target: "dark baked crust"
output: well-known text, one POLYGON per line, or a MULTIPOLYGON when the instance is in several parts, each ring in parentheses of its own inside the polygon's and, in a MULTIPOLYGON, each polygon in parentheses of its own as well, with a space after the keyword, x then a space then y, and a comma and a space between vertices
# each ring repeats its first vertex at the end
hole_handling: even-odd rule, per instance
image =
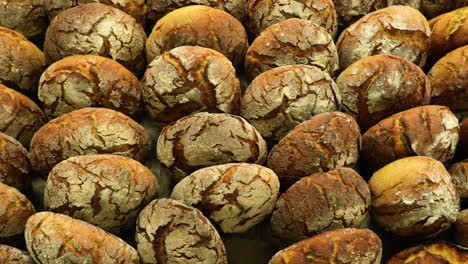
POLYGON ((435 17, 444 13, 450 12, 452 10, 463 7, 468 5, 468 0, 423 0, 423 12, 426 17, 431 18, 435 17))
POLYGON ((14 30, 33 41, 40 41, 47 28, 47 19, 43 12, 43 0, 7 0, 0 2, 0 26, 14 30))
POLYGON ((451 175, 459 196, 460 196, 461 199, 468 199, 468 159, 451 165, 448 170, 451 175))
POLYGON ((0 182, 5 184, 16 188, 21 191, 23 191, 30 184, 29 180, 29 176, 30 168, 29 161, 27 156, 28 152, 20 143, 13 138, 5 134, 0 132, 0 182))
POLYGON ((420 245, 406 249, 393 256, 386 264, 442 264, 446 263, 455 264, 463 264, 468 262, 468 252, 467 250, 448 243, 443 241, 433 243, 420 245))
MULTIPOLYGON (((457 221, 455 224, 454 235, 455 233, 455 239, 456 243, 463 247, 468 248, 468 209, 467 209, 460 211, 460 212, 458 216, 457 221)), ((465 261, 468 261, 468 256, 467 256, 465 261)), ((468 251, 464 254, 468 255, 468 251)))

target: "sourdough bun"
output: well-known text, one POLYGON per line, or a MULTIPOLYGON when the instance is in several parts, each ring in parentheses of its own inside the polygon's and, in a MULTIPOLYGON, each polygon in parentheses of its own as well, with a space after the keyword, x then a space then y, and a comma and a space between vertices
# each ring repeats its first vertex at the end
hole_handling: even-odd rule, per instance
POLYGON ((464 200, 468 200, 468 158, 467 160, 461 161, 451 165, 448 169, 448 171, 451 175, 459 196, 460 196, 460 198, 464 200))
POLYGON ((28 158, 28 152, 18 141, 11 137, 5 134, 0 132, 0 182, 5 184, 16 188, 20 191, 24 191, 30 184, 30 179, 29 174, 30 170, 30 166, 28 158))
POLYGON ((47 19, 43 11, 43 0, 8 0, 0 2, 0 26, 14 30, 23 35, 30 40, 40 42, 47 28, 47 19))

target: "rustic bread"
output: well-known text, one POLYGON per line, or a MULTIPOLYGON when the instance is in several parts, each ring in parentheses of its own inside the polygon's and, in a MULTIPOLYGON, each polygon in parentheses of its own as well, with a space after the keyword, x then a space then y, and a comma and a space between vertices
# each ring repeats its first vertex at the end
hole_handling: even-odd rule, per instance
POLYGON ((11 137, 5 134, 0 132, 0 182, 5 184, 16 188, 21 191, 24 191, 30 184, 30 176, 29 178, 30 167, 28 157, 28 152, 18 141, 11 137))

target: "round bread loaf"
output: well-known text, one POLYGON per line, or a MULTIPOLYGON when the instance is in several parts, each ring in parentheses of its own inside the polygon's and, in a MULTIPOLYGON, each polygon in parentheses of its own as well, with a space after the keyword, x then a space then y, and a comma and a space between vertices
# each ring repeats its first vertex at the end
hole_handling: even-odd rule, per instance
POLYGON ((319 233, 332 230, 351 227, 359 227, 364 221, 369 211, 371 203, 369 187, 362 177, 352 169, 348 168, 340 168, 331 170, 327 172, 313 174, 298 181, 289 188, 279 199, 271 219, 270 223, 272 230, 274 236, 290 243, 294 243, 319 233))
POLYGON ((244 119, 240 117, 228 114, 215 114, 203 112, 184 117, 165 127, 162 131, 157 142, 157 156, 160 162, 169 168, 175 181, 179 181, 191 173, 199 169, 210 166, 228 163, 244 162, 251 163, 263 164, 267 155, 267 147, 266 143, 257 130, 244 119))
POLYGON ((468 0, 422 0, 423 4, 423 6, 422 10, 426 17, 431 18, 435 17, 441 14, 446 13, 457 8, 463 7, 468 5, 468 0))
POLYGON ((422 68, 426 63, 430 47, 430 37, 431 31, 428 23, 426 19, 420 12, 413 8, 406 6, 391 6, 371 13, 363 17, 344 30, 341 34, 336 45, 338 50, 340 67, 343 70, 358 60, 374 55, 383 54, 397 55, 414 63, 422 68))
POLYGON ((41 50, 26 38, 22 35, 12 30, 0 26, 0 54, 2 54, 0 57, 0 83, 27 94, 31 95, 35 94, 40 76, 45 67, 45 57, 41 50))
POLYGON ((16 188, 21 191, 25 190, 30 183, 29 174, 30 168, 29 161, 27 156, 28 152, 18 141, 11 137, 5 134, 0 132, 0 182, 5 184, 16 188))
POLYGON ((431 49, 430 51, 431 59, 435 60, 443 56, 454 49, 468 45, 468 6, 441 15, 429 21, 432 32, 431 37, 431 49))
POLYGON ((364 131, 381 120, 391 115, 417 106, 429 104, 431 99, 431 86, 429 80, 424 73, 418 66, 407 60, 397 56, 391 55, 374 55, 376 56, 367 57, 354 63, 341 73, 336 81, 343 98, 342 105, 344 112, 354 117, 364 131))
POLYGON ((338 112, 330 112, 317 115, 306 121, 298 125, 274 146, 269 155, 267 165, 270 168, 277 174, 282 184, 288 186, 303 177, 308 176, 313 173, 327 171, 334 168, 345 167, 353 167, 356 163, 358 159, 361 143, 361 138, 359 126, 351 116, 338 112))
POLYGON ((296 18, 308 20, 326 29, 329 34, 334 38, 335 38, 337 31, 337 17, 332 0, 278 0, 249 0, 247 10, 248 19, 247 21, 249 32, 255 36, 257 36, 268 27, 285 20, 292 18, 296 18))
POLYGON ((213 49, 223 54, 232 62, 235 67, 241 64, 248 46, 247 35, 244 28, 240 22, 230 14, 220 10, 206 6, 198 5, 194 6, 189 6, 177 9, 166 15, 157 22, 152 31, 146 43, 146 52, 149 63, 156 57, 167 51, 176 47, 189 45, 194 46, 201 46, 213 49))
POLYGON ((238 163, 219 165, 201 169, 196 171, 187 177, 181 180, 174 188, 172 192, 171 198, 183 201, 188 204, 200 210, 215 223, 220 226, 221 230, 225 233, 241 233, 246 231, 260 222, 268 216, 274 209, 277 199, 279 191, 279 182, 278 178, 274 172, 267 168, 256 164, 238 163))
POLYGON ((448 243, 443 241, 438 241, 440 242, 429 243, 416 246, 406 249, 393 256, 386 264, 440 264, 446 263, 455 264, 463 264, 468 263, 468 252, 467 250, 448 243))
POLYGON ((289 66, 284 66, 272 69, 261 74, 254 79, 247 88, 241 100, 241 115, 260 132, 265 139, 274 140, 279 140, 291 130, 300 123, 309 119, 317 114, 339 110, 341 102, 341 94, 329 74, 313 66, 301 65, 293 65, 289 66))
POLYGON ((51 121, 39 129, 35 134, 31 142, 31 146, 29 155, 33 169, 37 171, 42 177, 46 178, 51 169, 60 162, 71 157, 76 156, 94 154, 114 154, 129 157, 143 162, 146 159, 150 149, 150 139, 149 135, 143 127, 128 117, 120 113, 113 110, 102 108, 85 108, 79 110, 73 111, 51 121))
POLYGON ((260 34, 254 41, 248 50, 245 59, 245 72, 248 78, 253 79, 258 75, 273 68, 281 66, 301 64, 315 66, 320 69, 327 72, 334 78, 339 68, 337 51, 332 38, 325 29, 307 20, 293 18, 278 23, 269 27, 260 34))
POLYGON ((25 232, 26 245, 31 256, 37 263, 49 264, 56 263, 118 263, 139 264, 139 259, 138 252, 124 241, 117 237, 99 228, 85 222, 63 215, 50 212, 40 212, 30 217, 27 222, 25 232))
POLYGON ((393 115, 379 122, 364 133, 362 139, 362 160, 368 171, 372 172, 395 160, 410 156, 425 156, 433 158, 447 164, 453 158, 459 138, 459 126, 458 119, 447 107, 443 106, 430 105, 413 108, 393 115))
POLYGON ((409 238, 416 238, 432 236, 448 228, 455 222, 460 208, 458 195, 450 175, 441 162, 431 158, 418 156, 400 159, 389 164, 374 173, 369 181, 369 185, 372 197, 372 207, 371 212, 376 223, 389 232, 397 236, 409 238))
POLYGON ((429 72, 428 77, 431 83, 432 89, 432 96, 431 103, 434 104, 447 106, 454 112, 468 113, 468 45, 457 49, 447 54, 436 63, 429 72))
POLYGON ((38 97, 42 104, 45 114, 50 118, 54 118, 75 110, 87 107, 104 107, 116 110, 133 117, 139 117, 143 109, 143 89, 138 79, 127 69, 115 61, 107 58, 93 55, 78 55, 68 57, 56 62, 45 70, 40 79, 38 91, 38 97))
POLYGON ((66 57, 74 55, 83 55, 90 54, 108 57, 120 63, 128 69, 137 74, 141 73, 145 67, 145 47, 146 35, 141 25, 137 23, 134 18, 122 11, 110 6, 98 3, 90 3, 65 10, 53 19, 46 33, 44 44, 44 51, 46 58, 47 64, 51 64, 66 57))
POLYGON ((382 243, 379 237, 372 231, 368 229, 360 229, 348 228, 325 232, 299 242, 276 253, 268 264, 307 264, 338 263, 380 264, 381 256, 382 256, 382 243))
MULTIPOLYGON (((456 243, 463 247, 468 248, 468 209, 467 209, 460 211, 460 212, 458 216, 457 221, 455 225, 455 239, 456 243)), ((468 261, 468 253, 466 253, 466 259, 464 260, 468 261)))
POLYGON ((159 0, 146 0, 148 8, 148 19, 151 20, 153 25, 166 14, 175 10, 179 8, 184 7, 190 5, 203 5, 218 9, 226 12, 230 14, 236 18, 242 23, 245 19, 247 11, 247 0, 167 0, 163 1, 159 0))
POLYGON ((4 184, 0 183, 0 243, 2 244, 6 243, 7 244, 11 243, 16 244, 20 241, 24 231, 26 222, 30 216, 35 213, 34 207, 26 197, 15 188, 4 184))
POLYGON ((42 39, 47 27, 47 19, 43 12, 43 0, 4 0, 0 2, 0 26, 14 30, 33 41, 39 41, 42 39))
POLYGON ((0 245, 0 263, 9 264, 34 264, 34 262, 27 252, 5 245, 0 245))
POLYGON ((73 157, 61 162, 55 166, 49 174, 44 193, 44 208, 48 211, 64 214, 85 221, 112 233, 118 234, 132 228, 141 209, 159 195, 159 185, 156 177, 150 170, 140 163, 127 157, 112 155, 100 154, 98 155, 88 155, 73 157))
POLYGON ((146 16, 147 11, 147 7, 144 0, 43 0, 44 10, 45 13, 48 17, 51 20, 60 13, 66 10, 76 6, 85 4, 90 3, 100 3, 108 5, 121 10, 125 12, 133 17, 140 23, 144 23, 146 16))
POLYGON ((22 94, 1 84, 0 85, 0 131, 18 140, 24 147, 29 147, 32 136, 41 126, 45 124, 46 119, 40 108, 30 99, 22 94))
POLYGON ((136 230, 136 237, 137 247, 143 263, 172 263, 203 264, 227 264, 226 252, 221 238, 215 228, 204 215, 200 211, 181 202, 170 199, 157 199, 152 202, 143 209, 138 218, 136 230))
POLYGON ((448 171, 451 175, 459 196, 460 196, 461 199, 468 199, 468 159, 454 164, 449 167, 448 171))
POLYGON ((241 91, 239 81, 236 76, 236 72, 230 61, 220 53, 214 50, 197 46, 181 46, 165 52, 153 60, 145 72, 144 85, 144 97, 147 111, 153 119, 164 124, 168 124, 192 113, 204 111, 215 113, 220 112, 237 114, 239 107, 239 100, 241 91))

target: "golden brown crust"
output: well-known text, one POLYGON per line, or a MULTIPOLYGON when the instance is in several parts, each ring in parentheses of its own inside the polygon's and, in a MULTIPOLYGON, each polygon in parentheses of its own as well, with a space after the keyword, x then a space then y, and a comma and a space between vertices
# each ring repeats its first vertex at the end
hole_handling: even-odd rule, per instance
POLYGON ((388 54, 400 56, 414 63, 422 68, 426 63, 430 47, 430 36, 431 32, 429 24, 424 16, 418 10, 405 6, 391 6, 371 13, 363 17, 344 30, 341 34, 336 45, 338 50, 340 67, 343 70, 355 62, 369 56, 381 54, 388 54))
POLYGON ((330 112, 339 110, 341 102, 341 95, 337 86, 329 74, 314 66, 300 65, 292 65, 290 66, 284 66, 272 69, 261 74, 254 79, 247 88, 241 100, 241 115, 259 131, 265 139, 275 140, 279 140, 283 137, 298 124, 311 118, 315 115, 325 112, 330 112))
POLYGON ((349 228, 325 232, 299 242, 276 253, 268 264, 315 264, 332 263, 349 264, 353 263, 366 264, 380 264, 382 252, 382 243, 380 239, 375 233, 368 229, 359 229, 349 228))
POLYGON ((0 85, 0 131, 18 140, 24 147, 29 147, 32 136, 46 122, 46 118, 41 110, 32 100, 20 93, 1 84, 0 85))
POLYGON ((181 46, 165 52, 153 60, 145 72, 144 85, 144 95, 146 108, 153 119, 164 124, 168 124, 194 112, 229 113, 238 114, 241 89, 239 81, 236 76, 236 72, 230 61, 220 53, 214 50, 197 46, 181 46))
POLYGON ((371 202, 369 188, 367 184, 360 175, 350 168, 341 168, 331 170, 327 172, 313 174, 300 180, 291 186, 279 199, 271 219, 270 223, 274 236, 291 244, 319 233, 332 230, 351 227, 358 227, 364 222, 365 218, 369 211, 371 202))
POLYGON ((468 252, 467 250, 442 241, 429 244, 421 245, 409 248, 402 251, 392 257, 386 264, 444 264, 448 263, 453 264, 464 264, 468 262, 468 252))
POLYGON ((459 138, 459 125, 458 120, 454 114, 446 106, 428 105, 413 108, 393 115, 379 122, 364 133, 362 139, 362 156, 363 164, 366 164, 366 169, 372 172, 395 160, 406 157, 415 155, 426 156, 436 159, 444 163, 448 163, 453 158, 459 138))
POLYGON ((270 152, 268 159, 267 166, 273 170, 278 176, 282 184, 289 185, 303 177, 308 176, 313 173, 327 171, 334 168, 345 167, 353 167, 357 162, 361 144, 361 139, 360 130, 356 122, 351 116, 338 112, 329 112, 317 115, 306 121, 301 123, 288 133, 270 152))
POLYGON ((33 41, 40 41, 47 28, 47 19, 43 11, 43 0, 4 0, 0 2, 0 26, 14 30, 33 41))
POLYGON ((56 16, 52 21, 46 33, 44 44, 44 51, 46 58, 47 64, 51 64, 68 56, 90 54, 108 57, 120 63, 131 71, 137 74, 141 73, 144 69, 146 64, 144 55, 146 36, 142 26, 136 22, 134 18, 122 11, 113 7, 98 3, 91 3, 68 9, 56 16))
POLYGON ((320 69, 327 72, 334 78, 339 68, 337 51, 332 38, 325 29, 307 20, 293 18, 278 23, 269 27, 256 38, 248 50, 245 59, 245 71, 248 78, 252 79, 263 72, 279 66, 294 65, 299 64, 315 66, 320 69))
POLYGON ((432 59, 436 60, 453 50, 463 46, 468 45, 468 6, 461 8, 441 15, 429 21, 432 32, 431 37, 431 49, 430 54, 432 59))
POLYGON ((45 57, 41 50, 26 38, 22 35, 12 30, 0 26, 0 54, 3 54, 0 57, 0 84, 3 84, 17 90, 33 95, 36 91, 39 78, 45 67, 45 57))
MULTIPOLYGON (((460 212, 458 216, 457 221, 455 224, 454 235, 455 233, 455 239, 456 243, 463 247, 468 248, 468 209, 467 209, 460 211, 460 212)), ((467 256, 467 260, 468 262, 468 258, 467 256)))
POLYGON ((0 245, 0 263, 5 264, 34 264, 33 260, 32 259, 27 252, 5 245, 0 245))
POLYGON ((466 160, 454 164, 450 166, 448 170, 451 175, 456 188, 459 195, 461 199, 468 199, 468 160, 466 160))
POLYGON ((389 116, 398 112, 422 105, 428 105, 431 99, 431 86, 429 80, 421 69, 416 65, 400 57, 392 55, 377 55, 358 60, 341 73, 336 82, 342 94, 343 99, 342 104, 344 111, 354 117, 364 131, 381 120, 389 116))
POLYGON ((139 259, 137 251, 121 239, 103 230, 85 222, 63 215, 47 212, 40 212, 30 217, 26 224, 25 234, 26 244, 32 258, 38 263, 120 263, 139 264, 139 259))
POLYGON ((229 14, 223 11, 209 7, 200 5, 190 6, 177 9, 171 12, 159 20, 154 27, 146 43, 146 52, 149 63, 156 57, 167 51, 179 46, 184 46, 188 45, 197 46, 201 46, 213 49, 223 54, 232 62, 234 66, 238 66, 242 61, 248 45, 245 29, 239 21, 229 14))
POLYGON ((41 76, 38 91, 38 97, 41 102, 45 113, 50 118, 54 118, 77 109, 88 107, 104 107, 116 110, 133 117, 139 117, 143 109, 143 89, 138 79, 127 69, 115 61, 104 57, 92 55, 79 55, 67 57, 56 62, 47 68, 41 76))
POLYGON ((30 168, 29 161, 27 156, 28 152, 20 143, 13 138, 5 134, 0 132, 0 182, 5 184, 16 188, 22 192, 29 184, 29 174, 30 168))
POLYGON ((146 160, 150 147, 150 137, 146 130, 140 125, 128 117, 114 110, 102 108, 83 108, 85 109, 75 110, 49 122, 36 132, 31 142, 29 157, 31 161, 32 168, 38 172, 42 177, 46 178, 51 169, 61 161, 74 156, 78 156, 88 154, 115 154, 132 158, 142 162, 146 160))
POLYGON ((85 221, 112 233, 119 234, 133 227, 139 211, 159 194, 159 185, 156 177, 148 168, 136 161, 126 157, 104 154, 98 155, 87 155, 70 158, 57 164, 49 174, 44 193, 44 206, 45 210, 63 214, 85 221))

